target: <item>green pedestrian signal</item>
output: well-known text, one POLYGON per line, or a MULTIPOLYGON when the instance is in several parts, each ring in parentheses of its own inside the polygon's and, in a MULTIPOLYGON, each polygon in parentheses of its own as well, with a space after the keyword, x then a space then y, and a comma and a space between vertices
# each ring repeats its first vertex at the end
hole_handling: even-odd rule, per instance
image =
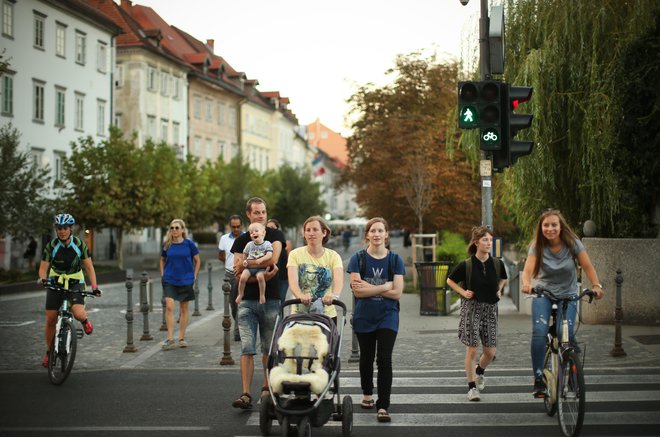
POLYGON ((464 129, 473 129, 478 127, 478 116, 476 106, 471 105, 468 105, 460 107, 459 112, 459 128, 464 129))

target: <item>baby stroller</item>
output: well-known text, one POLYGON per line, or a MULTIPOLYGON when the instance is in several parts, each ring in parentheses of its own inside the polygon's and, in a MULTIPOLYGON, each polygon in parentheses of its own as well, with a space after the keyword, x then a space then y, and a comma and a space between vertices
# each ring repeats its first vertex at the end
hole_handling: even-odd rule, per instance
POLYGON ((301 303, 300 299, 291 299, 284 302, 277 317, 267 362, 269 394, 261 398, 260 419, 260 429, 263 436, 271 435, 272 420, 277 419, 280 425, 282 436, 296 435, 310 437, 312 427, 321 427, 331 419, 342 423, 342 435, 346 437, 351 436, 353 423, 353 406, 351 396, 344 396, 340 402, 339 379, 341 347, 347 312, 346 305, 337 299, 333 304, 342 309, 344 313, 338 319, 337 327, 331 318, 323 314, 311 313, 296 313, 284 316, 284 307, 301 303))

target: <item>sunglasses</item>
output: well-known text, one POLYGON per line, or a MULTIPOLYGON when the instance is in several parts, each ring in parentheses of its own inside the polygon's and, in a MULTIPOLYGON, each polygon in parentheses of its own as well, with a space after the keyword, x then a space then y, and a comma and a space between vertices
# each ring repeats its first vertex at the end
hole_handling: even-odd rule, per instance
POLYGON ((177 230, 182 229, 178 226, 172 226, 171 225, 170 230, 177 230))

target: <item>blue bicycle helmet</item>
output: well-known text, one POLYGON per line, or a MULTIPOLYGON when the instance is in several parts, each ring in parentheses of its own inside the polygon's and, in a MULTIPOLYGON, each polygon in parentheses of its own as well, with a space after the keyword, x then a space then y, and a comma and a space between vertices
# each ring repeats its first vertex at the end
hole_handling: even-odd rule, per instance
POLYGON ((62 213, 55 216, 54 223, 55 226, 71 226, 75 225, 75 220, 73 216, 67 213, 62 213))

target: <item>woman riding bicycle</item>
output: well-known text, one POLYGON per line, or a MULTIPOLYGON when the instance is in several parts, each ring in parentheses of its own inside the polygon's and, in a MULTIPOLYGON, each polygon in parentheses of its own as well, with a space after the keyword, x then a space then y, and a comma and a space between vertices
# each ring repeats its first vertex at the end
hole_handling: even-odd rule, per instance
MULTIPOLYGON (((84 267, 92 287, 92 292, 96 295, 100 295, 97 285, 95 272, 88 248, 84 241, 72 235, 72 228, 75 223, 74 217, 69 214, 63 213, 55 216, 54 224, 57 237, 45 245, 39 270, 39 277, 42 285, 47 285, 50 280, 69 290, 84 290, 85 282, 82 267, 84 267)), ((43 367, 48 367, 48 351, 55 333, 58 311, 64 298, 62 293, 50 289, 47 291, 45 336, 47 351, 42 361, 43 367)), ((76 293, 71 296, 72 303, 71 310, 74 317, 82 323, 84 332, 88 335, 92 333, 93 327, 87 316, 84 306, 84 297, 76 293)))
MULTIPOLYGON (((604 297, 604 291, 594 267, 582 243, 568 225, 559 210, 550 209, 543 212, 537 224, 533 241, 530 245, 522 276, 522 293, 531 294, 532 278, 536 279, 537 285, 550 291, 559 298, 578 296, 576 264, 579 263, 593 287, 596 299, 604 297)), ((531 350, 532 364, 535 377, 533 395, 538 398, 545 397, 546 387, 542 377, 546 338, 552 304, 546 296, 532 300, 532 335, 531 350)), ((577 302, 573 301, 568 305, 567 314, 569 325, 569 339, 575 346, 574 327, 577 311, 577 302)), ((558 315, 559 321, 563 317, 560 307, 558 315)))

